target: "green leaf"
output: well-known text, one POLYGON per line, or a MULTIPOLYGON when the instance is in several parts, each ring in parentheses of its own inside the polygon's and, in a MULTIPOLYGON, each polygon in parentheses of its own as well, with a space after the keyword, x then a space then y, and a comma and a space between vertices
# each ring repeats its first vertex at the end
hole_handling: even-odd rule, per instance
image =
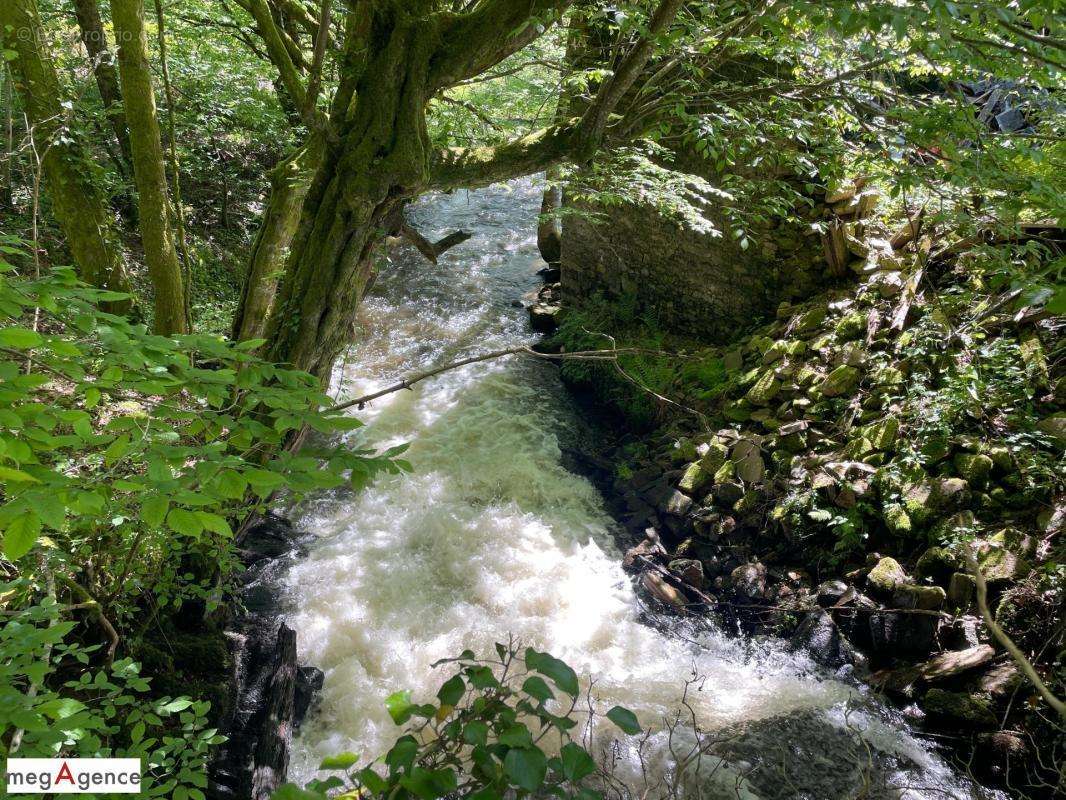
POLYGON ((550 699, 554 699, 554 695, 550 688, 544 680, 537 676, 532 676, 523 683, 522 690, 542 703, 550 699))
POLYGON ((468 744, 473 745, 483 745, 487 742, 488 732, 488 726, 485 722, 478 720, 474 720, 467 724, 463 731, 463 741, 468 744))
POLYGON ((229 524, 225 518, 219 515, 210 512, 200 511, 196 511, 195 513, 205 529, 226 537, 232 537, 233 533, 229 524))
POLYGON ((43 341, 41 335, 34 331, 23 327, 7 327, 0 330, 0 346, 4 346, 19 349, 26 349, 39 346, 43 341))
POLYGON ((606 716, 610 720, 625 733, 629 735, 635 735, 640 733, 642 729, 635 715, 630 710, 620 706, 614 706, 607 712, 606 716))
POLYGON ((250 469, 245 472, 245 477, 255 493, 261 497, 266 497, 285 483, 284 477, 276 473, 261 469, 250 469))
POLYGON ((239 500, 243 498, 248 484, 244 477, 234 470, 222 470, 215 479, 218 493, 224 498, 239 500))
POLYGON ((525 662, 527 667, 550 678, 556 685, 560 689, 573 697, 577 696, 579 692, 579 685, 576 673, 565 663, 549 654, 536 651, 532 648, 527 648, 525 655, 525 662))
POLYGON ((169 512, 166 518, 167 523, 170 528, 177 533, 189 536, 198 536, 203 530, 203 525, 200 519, 195 513, 179 508, 175 508, 169 512))
POLYGON ((31 550, 41 531, 41 521, 35 511, 28 510, 15 518, 8 524, 4 537, 4 553, 8 559, 15 561, 19 559, 31 550))
POLYGON ((324 758, 320 764, 319 770, 348 770, 358 762, 359 758, 357 754, 349 752, 342 753, 324 758))
POLYGON ((401 690, 390 695, 385 699, 385 704, 388 711, 395 724, 402 725, 410 719, 415 705, 411 701, 411 694, 410 690, 401 690))
POLYGON ((520 724, 509 727, 498 735, 498 739, 499 743, 510 747, 522 748, 532 746, 532 737, 528 728, 525 725, 520 724))
POLYGON ((516 748, 509 750, 504 760, 504 770, 506 774, 515 785, 530 792, 535 792, 543 783, 547 768, 547 760, 543 752, 536 748, 516 748))
POLYGON ((460 675, 455 675, 443 684, 437 694, 437 696, 442 705, 453 706, 457 705, 466 690, 465 683, 460 675))
POLYGON ((0 481, 16 483, 39 483, 40 481, 33 476, 20 470, 0 466, 0 481))
POLYGON ((155 528, 159 527, 163 522, 166 517, 170 504, 168 499, 160 495, 154 495, 145 500, 142 504, 141 511, 141 520, 150 527, 155 528))
POLYGON ((390 768, 390 775, 409 769, 418 751, 418 742, 411 735, 405 735, 396 741, 385 757, 385 762, 390 768))
POLYGON ((561 748, 560 755, 565 777, 570 781, 578 781, 594 772, 596 768, 595 762, 583 747, 573 742, 569 742, 561 748))
POLYGON ((447 769, 428 770, 418 766, 414 766, 408 775, 401 779, 400 783, 405 788, 423 800, 436 800, 453 792, 457 787, 457 780, 454 770, 447 769))
POLYGON ((106 449, 103 454, 105 465, 110 465, 122 458, 129 449, 130 441, 129 436, 122 436, 115 439, 106 449))
POLYGON ((371 768, 367 767, 356 773, 356 779, 373 794, 382 794, 387 787, 386 781, 371 768))

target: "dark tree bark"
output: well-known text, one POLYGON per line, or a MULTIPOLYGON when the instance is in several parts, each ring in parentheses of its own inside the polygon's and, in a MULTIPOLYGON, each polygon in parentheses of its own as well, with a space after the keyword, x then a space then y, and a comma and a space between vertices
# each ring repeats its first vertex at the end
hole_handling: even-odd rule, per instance
POLYGON ((277 636, 273 674, 264 699, 266 706, 253 761, 251 799, 256 800, 269 800, 272 794, 284 780, 288 768, 294 716, 297 667, 296 633, 283 622, 277 636))

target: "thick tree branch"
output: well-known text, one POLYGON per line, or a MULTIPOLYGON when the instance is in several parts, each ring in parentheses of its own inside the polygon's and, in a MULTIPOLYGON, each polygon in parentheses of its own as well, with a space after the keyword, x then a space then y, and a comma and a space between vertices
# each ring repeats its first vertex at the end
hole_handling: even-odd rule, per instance
POLYGON ((329 37, 329 30, 331 22, 331 12, 332 0, 322 0, 320 24, 315 39, 313 58, 306 93, 305 106, 301 109, 304 117, 310 116, 314 110, 321 88, 322 74, 329 37))
POLYGON ((463 80, 482 73, 509 56, 525 47, 544 33, 548 27, 559 19, 563 11, 572 4, 573 0, 486 0, 466 13, 442 15, 442 46, 431 61, 428 94, 432 95, 463 80))
POLYGON ((577 149, 580 128, 576 122, 538 130, 528 135, 497 146, 454 148, 438 151, 434 156, 431 166, 431 189, 448 190, 459 188, 478 188, 540 171, 571 156, 577 149))
POLYGON ((282 84, 297 109, 304 109, 306 105, 306 93, 296 68, 279 30, 276 25, 266 0, 238 0, 239 4, 251 14, 256 24, 259 33, 265 44, 271 61, 278 70, 282 84))
POLYGON ((436 153, 431 164, 430 188, 446 190, 461 187, 475 188, 537 172, 565 159, 588 160, 603 143, 611 116, 642 73, 655 50, 656 39, 669 29, 684 0, 662 0, 651 17, 645 33, 623 58, 612 76, 605 81, 580 120, 559 124, 494 147, 453 148, 436 153))
POLYGON ((683 4, 683 0, 662 0, 651 17, 646 32, 623 59, 612 76, 604 81, 597 92, 596 96, 586 111, 581 122, 584 136, 597 146, 604 136, 609 120, 623 97, 627 94, 646 67, 656 47, 656 39, 669 28, 683 4))

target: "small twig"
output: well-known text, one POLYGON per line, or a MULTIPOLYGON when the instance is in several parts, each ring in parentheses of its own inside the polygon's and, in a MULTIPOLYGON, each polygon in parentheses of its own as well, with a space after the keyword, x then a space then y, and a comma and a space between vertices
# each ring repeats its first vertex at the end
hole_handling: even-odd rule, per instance
POLYGON ((109 645, 106 652, 105 665, 109 667, 113 662, 120 638, 115 628, 104 614, 100 603, 83 587, 75 580, 69 576, 61 574, 58 579, 85 602, 91 616, 94 620, 104 631, 109 641, 109 645))
MULTIPOLYGON (((673 354, 639 348, 615 348, 608 350, 596 350, 554 354, 537 352, 527 345, 514 347, 489 352, 476 356, 472 356, 452 363, 414 374, 384 389, 327 407, 324 411, 334 412, 353 407, 364 408, 366 404, 381 397, 403 390, 412 388, 414 384, 448 371, 468 365, 492 360, 513 355, 522 355, 545 360, 577 360, 616 361, 618 355, 627 354, 654 353, 660 355, 680 356, 673 354)), ((642 387, 656 398, 665 399, 646 387, 642 387)))

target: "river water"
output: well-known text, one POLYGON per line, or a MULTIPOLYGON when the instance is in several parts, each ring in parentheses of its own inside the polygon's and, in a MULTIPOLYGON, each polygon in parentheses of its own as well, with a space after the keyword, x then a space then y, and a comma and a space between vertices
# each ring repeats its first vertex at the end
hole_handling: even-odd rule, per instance
MULTIPOLYGON (((854 684, 825 675, 804 658, 773 644, 732 639, 709 627, 677 629, 676 622, 659 624, 639 603, 624 572, 602 498, 588 480, 563 468, 561 450, 590 436, 550 363, 511 359, 461 368, 384 398, 358 414, 368 425, 351 436, 352 447, 412 442, 408 457, 416 472, 383 479, 359 495, 343 490, 318 497, 295 510, 297 524, 316 536, 309 555, 290 570, 285 586, 289 621, 298 633, 300 660, 323 669, 327 678, 318 704, 296 741, 291 778, 303 784, 324 755, 345 751, 381 755, 400 733, 386 714, 383 698, 401 688, 430 700, 444 678, 429 665, 468 648, 488 655, 509 633, 570 663, 606 709, 617 702, 634 710, 644 725, 656 731, 645 753, 651 772, 671 769, 662 719, 677 708, 688 677, 702 676, 688 696, 701 726, 725 739, 714 771, 699 778, 687 794, 709 798, 978 797, 891 713, 865 696, 854 684)), ((511 303, 538 286, 535 227, 540 192, 532 181, 426 199, 412 215, 431 239, 460 227, 476 234, 432 265, 410 252, 396 252, 365 304, 361 341, 338 369, 334 388, 340 397, 358 396, 393 382, 402 375, 478 352, 531 341, 525 312, 511 303)), ((631 743, 623 743, 618 770, 633 779, 638 770, 631 743)))

